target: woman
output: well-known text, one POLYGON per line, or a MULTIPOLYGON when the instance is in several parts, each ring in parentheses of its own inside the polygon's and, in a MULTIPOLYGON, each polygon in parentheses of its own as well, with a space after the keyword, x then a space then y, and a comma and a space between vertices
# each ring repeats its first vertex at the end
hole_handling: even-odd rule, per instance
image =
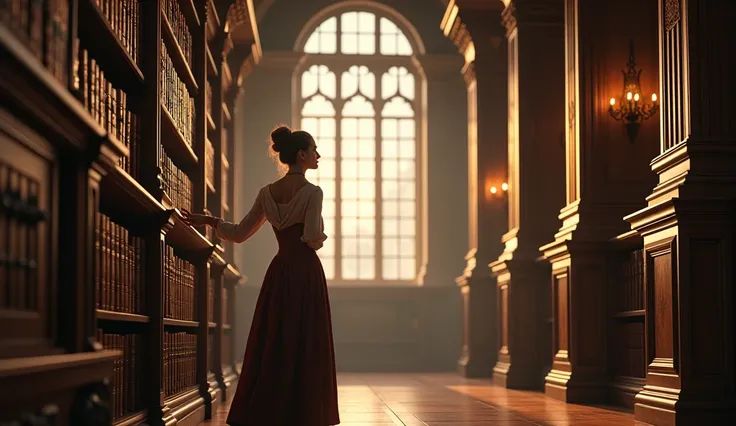
POLYGON ((285 176, 261 189, 249 213, 236 225, 211 216, 182 212, 186 222, 194 226, 206 225, 215 228, 218 238, 240 243, 252 236, 267 220, 272 225, 280 248, 267 270, 257 303, 243 361, 242 372, 227 420, 230 426, 326 426, 339 424, 336 377, 329 301, 324 272, 316 252, 326 239, 321 215, 323 195, 321 188, 308 182, 304 174, 307 169, 317 169, 319 156, 313 136, 304 131, 293 131, 283 126, 271 132, 272 148, 278 154, 280 162, 289 167, 285 176))

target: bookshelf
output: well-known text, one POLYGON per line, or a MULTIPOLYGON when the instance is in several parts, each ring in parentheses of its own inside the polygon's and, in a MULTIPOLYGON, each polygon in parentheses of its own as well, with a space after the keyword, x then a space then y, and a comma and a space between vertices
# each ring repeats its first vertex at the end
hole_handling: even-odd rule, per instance
POLYGON ((39 0, 6 3, 0 7, 0 425, 38 417, 57 425, 161 425, 185 422, 191 426, 211 417, 237 380, 239 353, 233 353, 235 291, 244 279, 234 262, 232 244, 218 241, 211 231, 185 225, 180 209, 202 210, 234 220, 229 201, 233 199, 233 109, 238 89, 231 73, 233 41, 225 30, 230 1, 186 0, 39 0))

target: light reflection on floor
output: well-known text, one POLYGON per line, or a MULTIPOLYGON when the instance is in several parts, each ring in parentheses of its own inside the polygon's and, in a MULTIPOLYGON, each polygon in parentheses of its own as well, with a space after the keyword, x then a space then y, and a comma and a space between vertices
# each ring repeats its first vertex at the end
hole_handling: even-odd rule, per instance
MULTIPOLYGON (((338 378, 341 425, 358 426, 385 425, 428 426, 482 426, 486 425, 521 426, 613 426, 634 425, 633 417, 630 413, 602 408, 567 404, 545 397, 543 393, 507 390, 493 385, 487 380, 470 380, 451 374, 341 374, 338 378)), ((226 403, 219 408, 216 418, 206 424, 210 426, 224 426, 228 407, 226 403)))

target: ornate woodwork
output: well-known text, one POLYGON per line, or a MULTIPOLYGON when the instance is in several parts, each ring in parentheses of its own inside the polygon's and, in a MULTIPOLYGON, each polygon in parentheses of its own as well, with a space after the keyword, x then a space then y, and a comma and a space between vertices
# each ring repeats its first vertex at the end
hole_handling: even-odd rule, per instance
MULTIPOLYGON (((230 276, 240 276, 230 256, 228 263, 210 236, 184 224, 179 207, 221 212, 232 187, 232 176, 210 183, 206 178, 210 167, 232 166, 232 153, 219 135, 233 136, 232 126, 219 121, 212 126, 214 111, 232 121, 233 99, 210 105, 206 83, 228 73, 212 60, 212 34, 226 34, 222 19, 231 2, 176 0, 122 1, 113 8, 90 0, 56 2, 8 3, 0 11, 0 216, 2 252, 0 274, 0 421, 44 425, 174 424, 193 425, 213 415, 226 387, 236 381, 232 354, 223 357, 224 332, 233 328, 223 313, 229 303, 221 281, 211 279, 212 269, 228 270, 230 276), (188 310, 189 319, 172 316, 172 306, 188 310), (210 145, 220 154, 212 163, 206 160, 210 145), (192 275, 184 275, 173 263, 188 267, 192 275), (172 95, 172 80, 183 90, 172 95), (101 216, 110 227, 101 230, 101 216), (170 346, 183 340, 190 346, 170 346)), ((257 27, 249 26, 250 45, 258 45, 257 27)))
POLYGON ((480 3, 473 3, 466 6, 450 1, 441 25, 444 33, 455 44, 466 61, 462 71, 466 82, 468 97, 468 169, 469 219, 469 250, 465 256, 466 268, 456 280, 463 299, 463 345, 458 367, 461 373, 467 376, 491 376, 496 357, 495 309, 496 290, 493 279, 484 267, 501 252, 500 238, 506 227, 506 203, 488 200, 489 182, 506 182, 507 133, 506 128, 506 45, 502 43, 504 31, 499 10, 480 3))
POLYGON ((643 87, 657 87, 656 74, 652 71, 657 63, 655 1, 594 2, 583 0, 565 0, 566 80, 567 129, 566 134, 566 168, 567 206, 561 209, 559 218, 562 223, 552 242, 539 248, 552 266, 553 346, 553 366, 546 379, 545 391, 550 396, 570 402, 599 402, 608 400, 609 364, 607 350, 607 281, 612 272, 607 259, 609 240, 626 231, 625 223, 622 219, 628 210, 640 204, 653 179, 647 165, 658 147, 657 116, 643 124, 636 144, 629 144, 621 125, 607 115, 607 90, 616 90, 620 85, 620 68, 628 56, 628 43, 620 41, 622 32, 632 38, 639 54, 638 60, 646 71, 642 74, 643 87))
POLYGON ((734 342, 734 248, 736 223, 734 213, 736 194, 736 135, 733 124, 734 109, 731 101, 736 94, 736 86, 730 77, 735 72, 733 62, 719 59, 730 54, 730 47, 735 41, 733 31, 712 31, 730 26, 736 9, 733 3, 718 4, 695 0, 660 0, 658 4, 660 67, 662 98, 661 154, 652 161, 652 169, 659 177, 659 181, 647 198, 647 206, 625 218, 644 239, 644 285, 646 370, 644 387, 635 397, 635 417, 638 422, 667 425, 706 424, 729 424, 736 421, 736 362, 734 342))
POLYGON ((508 165, 509 231, 501 238, 506 247, 500 257, 489 265, 497 280, 500 334, 498 362, 494 368, 494 380, 501 385, 514 388, 542 388, 551 360, 551 323, 549 281, 550 265, 538 259, 538 247, 553 237, 556 227, 555 214, 564 203, 564 148, 559 142, 563 137, 565 101, 563 1, 509 2, 503 12, 508 48, 508 165))

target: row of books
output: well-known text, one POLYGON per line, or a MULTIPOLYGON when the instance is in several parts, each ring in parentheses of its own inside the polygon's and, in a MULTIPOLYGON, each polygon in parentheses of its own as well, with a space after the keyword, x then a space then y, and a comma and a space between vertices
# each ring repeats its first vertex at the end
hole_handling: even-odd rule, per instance
POLYGON ((193 189, 192 182, 185 172, 178 169, 162 147, 162 164, 161 166, 164 192, 168 195, 173 204, 178 207, 192 211, 192 199, 193 189))
POLYGON ((197 335, 182 332, 174 333, 164 332, 164 355, 163 359, 164 379, 164 391, 168 397, 192 388, 197 385, 196 370, 197 372, 197 335))
POLYGON ((164 106, 172 117, 174 124, 181 134, 185 142, 191 146, 194 138, 195 109, 194 104, 194 99, 191 97, 186 85, 179 76, 175 68, 164 43, 162 43, 161 68, 161 98, 164 106))
POLYGON ((128 173, 134 177, 138 177, 138 151, 140 146, 139 141, 138 121, 136 115, 130 111, 128 96, 125 92, 113 86, 97 62, 86 49, 80 48, 75 83, 78 98, 93 117, 108 132, 130 149, 130 156, 121 158, 119 165, 128 173))
POLYGON ((97 339, 106 349, 122 351, 122 355, 113 361, 114 368, 111 383, 112 416, 114 420, 122 418, 130 414, 142 411, 143 407, 142 402, 143 371, 144 367, 143 362, 144 351, 142 347, 143 336, 136 334, 107 334, 101 329, 97 330, 97 339))
POLYGON ((129 235, 129 231, 123 227, 113 222, 109 217, 98 212, 95 221, 95 266, 96 302, 97 308, 119 312, 141 314, 145 312, 144 299, 144 279, 145 275, 144 262, 144 241, 140 238, 129 235))
POLYGON ((616 285, 623 287, 624 291, 616 292, 619 294, 618 307, 619 312, 635 311, 644 309, 644 264, 645 258, 643 250, 639 249, 629 253, 625 261, 621 263, 620 278, 621 282, 616 285))
POLYGON ((194 265, 176 256, 172 247, 166 245, 166 250, 164 254, 164 281, 165 289, 164 316, 168 318, 190 321, 197 321, 196 308, 196 271, 194 265))
POLYGON ((193 68, 193 46, 192 35, 183 12, 181 10, 179 0, 162 0, 162 9, 172 28, 176 40, 184 55, 185 59, 191 70, 193 68))
POLYGON ((4 2, 0 8, 0 23, 11 30, 15 36, 25 44, 29 50, 62 84, 67 85, 67 57, 69 33, 69 14, 70 6, 68 0, 48 0, 22 1, 13 0, 4 2))
POLYGON ((40 182, 10 165, 0 161, 0 308, 8 308, 16 310, 34 310, 38 307, 39 261, 41 235, 33 215, 38 214, 39 202, 40 182))
POLYGON ((97 6, 110 25, 112 30, 136 63, 139 61, 139 38, 140 28, 139 24, 140 20, 140 5, 139 0, 94 0, 97 6))

